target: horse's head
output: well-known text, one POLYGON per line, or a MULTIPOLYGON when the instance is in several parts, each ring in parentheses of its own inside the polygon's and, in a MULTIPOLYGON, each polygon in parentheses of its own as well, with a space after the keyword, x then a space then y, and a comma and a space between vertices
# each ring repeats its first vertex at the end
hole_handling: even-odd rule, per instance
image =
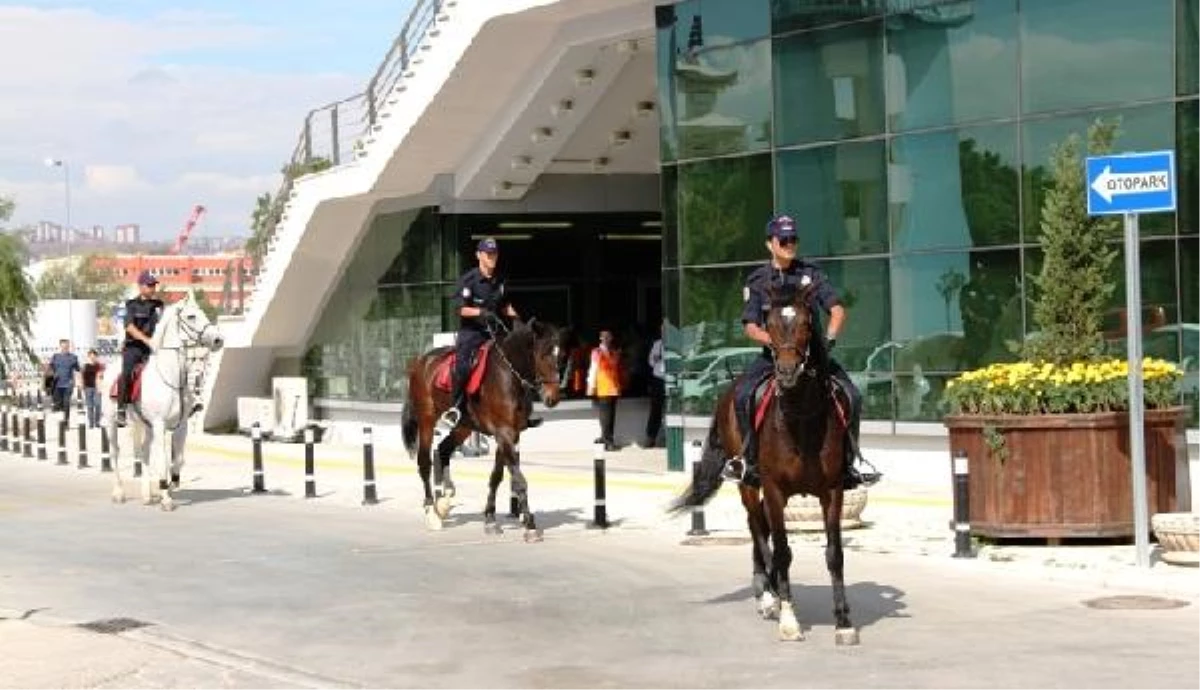
POLYGON ((223 343, 223 337, 194 298, 190 291, 184 297, 166 308, 163 319, 156 329, 156 336, 161 335, 161 343, 169 347, 201 347, 211 351, 221 350, 223 343))
POLYGON ((813 286, 806 285, 799 290, 781 289, 771 285, 768 291, 770 306, 766 321, 766 330, 771 340, 770 346, 773 353, 776 380, 782 388, 789 388, 795 385, 801 373, 807 370, 810 375, 816 374, 810 361, 811 349, 810 344, 813 334, 813 321, 808 299, 813 286))
POLYGON ((542 402, 548 408, 554 407, 559 401, 561 394, 560 372, 564 369, 566 357, 565 331, 551 324, 540 322, 533 318, 527 324, 533 334, 534 344, 532 355, 534 371, 542 402))

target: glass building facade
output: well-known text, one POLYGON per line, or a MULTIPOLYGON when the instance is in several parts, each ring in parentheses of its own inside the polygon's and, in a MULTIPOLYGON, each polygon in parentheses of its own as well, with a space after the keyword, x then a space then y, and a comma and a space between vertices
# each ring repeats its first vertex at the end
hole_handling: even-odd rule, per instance
MULTIPOLYGON (((1198 26, 1197 0, 877 0, 688 0, 656 7, 663 202, 664 311, 674 325, 667 342, 677 380, 670 402, 675 412, 708 414, 720 384, 756 351, 743 336, 740 321, 743 278, 766 257, 764 224, 775 210, 798 218, 801 254, 819 263, 839 290, 850 315, 835 353, 863 390, 867 420, 940 421, 944 383, 962 371, 1016 358, 1015 349, 1032 329, 1031 288, 1040 265, 1039 220, 1052 147, 1098 118, 1119 118, 1118 150, 1176 150, 1179 212, 1144 215, 1139 223, 1145 352, 1187 365, 1186 393, 1196 415, 1198 300, 1198 26)), ((1125 347, 1123 254, 1113 266, 1114 291, 1105 338, 1116 353, 1125 347)))

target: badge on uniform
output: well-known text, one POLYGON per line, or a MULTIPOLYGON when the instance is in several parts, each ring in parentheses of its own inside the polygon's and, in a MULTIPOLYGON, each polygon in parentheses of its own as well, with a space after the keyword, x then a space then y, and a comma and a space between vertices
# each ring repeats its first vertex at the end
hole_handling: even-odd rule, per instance
POLYGON ((464 287, 462 291, 462 294, 463 298, 468 298, 471 296, 471 292, 469 287, 464 287))
POLYGON ((743 301, 747 303, 750 298, 750 288, 747 286, 743 286, 743 301))
POLYGON ((800 284, 802 287, 808 285, 812 283, 811 277, 807 275, 803 275, 800 280, 800 284))

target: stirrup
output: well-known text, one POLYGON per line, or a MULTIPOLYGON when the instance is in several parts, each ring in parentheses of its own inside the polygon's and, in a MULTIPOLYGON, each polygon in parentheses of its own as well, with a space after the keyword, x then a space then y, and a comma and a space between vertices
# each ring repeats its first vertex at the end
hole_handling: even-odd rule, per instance
POLYGON ((115 422, 116 426, 121 427, 126 427, 127 421, 126 410, 122 408, 117 410, 115 417, 115 422))
POLYGON ((740 484, 744 481, 747 469, 747 464, 743 458, 739 457, 735 457, 727 460, 722 470, 721 476, 724 480, 740 484))

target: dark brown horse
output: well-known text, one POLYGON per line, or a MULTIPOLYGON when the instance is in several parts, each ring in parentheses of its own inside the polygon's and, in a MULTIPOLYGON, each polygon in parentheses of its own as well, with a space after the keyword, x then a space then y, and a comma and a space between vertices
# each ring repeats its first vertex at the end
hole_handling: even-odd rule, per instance
POLYGON ((486 532, 497 534, 501 531, 496 519, 496 492, 507 466, 528 541, 541 539, 541 534, 529 505, 526 480, 520 470, 517 450, 520 433, 527 428, 532 407, 529 395, 536 392, 547 407, 556 406, 560 395, 560 375, 565 358, 564 333, 554 326, 531 319, 527 324, 519 322, 506 334, 498 322, 491 322, 495 339, 485 364, 479 389, 467 397, 467 414, 453 431, 439 443, 435 462, 430 458, 435 422, 451 403, 450 392, 434 384, 440 367, 452 353, 452 348, 440 348, 410 360, 408 396, 404 409, 403 438, 410 455, 415 451, 425 494, 424 504, 427 527, 440 530, 450 510, 450 499, 455 494, 448 467, 452 452, 475 430, 494 436, 497 447, 484 514, 486 532), (431 469, 437 490, 435 495, 430 482, 431 469))
MULTIPOLYGON (((761 489, 742 483, 740 492, 753 542, 753 589, 760 614, 765 618, 778 617, 781 640, 802 640, 804 636, 793 611, 789 572, 792 557, 784 521, 784 509, 789 497, 798 494, 817 496, 822 508, 826 538, 826 562, 832 581, 837 644, 858 644, 858 633, 851 623, 845 594, 840 516, 843 502, 843 466, 846 454, 844 418, 834 400, 835 391, 842 410, 850 409, 844 393, 835 387, 829 371, 829 357, 821 337, 815 337, 809 302, 810 286, 790 296, 772 291, 766 329, 770 336, 774 362, 774 392, 767 402, 759 434, 757 457, 761 489)), ((744 442, 735 416, 734 395, 739 378, 719 398, 703 453, 698 477, 672 507, 676 512, 707 502, 720 487, 725 460, 740 453, 744 442)))

